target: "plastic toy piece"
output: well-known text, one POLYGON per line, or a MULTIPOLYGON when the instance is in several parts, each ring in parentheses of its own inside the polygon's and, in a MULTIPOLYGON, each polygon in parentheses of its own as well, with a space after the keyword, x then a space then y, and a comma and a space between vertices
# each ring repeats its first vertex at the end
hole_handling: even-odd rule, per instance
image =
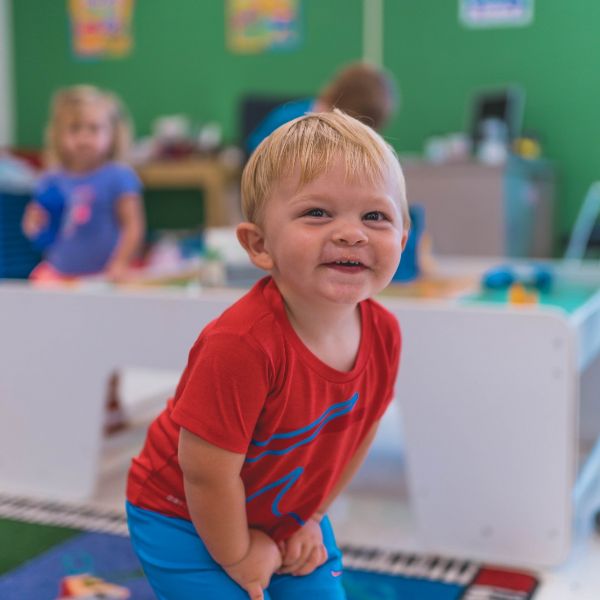
POLYGON ((80 574, 63 578, 61 582, 58 600, 65 600, 75 598, 89 600, 128 600, 130 597, 130 591, 124 587, 108 583, 97 577, 87 574, 80 574))
POLYGON ((533 267, 533 286, 541 292, 548 292, 552 287, 554 281, 554 277, 552 272, 549 268, 542 266, 537 265, 533 267))
POLYGON ((519 282, 515 282, 510 288, 508 294, 508 300, 510 304, 517 305, 527 305, 536 304, 538 301, 538 293, 533 290, 531 291, 527 290, 523 284, 519 282))
POLYGON ((499 266, 486 271, 482 277, 482 283, 483 287, 493 290, 501 290, 510 288, 514 283, 518 282, 528 287, 534 288, 541 292, 549 292, 552 287, 554 278, 551 269, 542 265, 519 265, 517 266, 499 266))
POLYGON ((515 274, 507 267, 499 267, 488 270, 482 277, 482 284, 485 288, 494 290, 499 289, 508 289, 515 281, 515 274))

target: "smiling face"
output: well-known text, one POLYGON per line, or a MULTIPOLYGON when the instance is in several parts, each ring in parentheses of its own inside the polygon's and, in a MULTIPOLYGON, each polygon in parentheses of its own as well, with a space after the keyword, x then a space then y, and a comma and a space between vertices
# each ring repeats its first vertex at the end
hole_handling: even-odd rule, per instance
POLYGON ((399 191, 391 177, 385 177, 378 183, 356 175, 350 179, 346 175, 346 164, 338 158, 328 170, 307 184, 299 185, 299 172, 277 182, 264 209, 264 214, 260 228, 264 237, 264 262, 259 265, 269 270, 283 295, 288 301, 296 299, 305 302, 355 304, 381 291, 390 281, 398 265, 407 236, 397 199, 399 191))
POLYGON ((242 175, 242 208, 247 221, 237 226, 238 238, 255 265, 270 272, 289 306, 310 311, 320 305, 324 316, 329 309, 352 308, 359 302, 381 291, 391 281, 407 238, 410 223, 403 174, 394 150, 374 131, 354 118, 334 109, 333 112, 309 114, 283 125, 264 140, 250 158, 242 175))

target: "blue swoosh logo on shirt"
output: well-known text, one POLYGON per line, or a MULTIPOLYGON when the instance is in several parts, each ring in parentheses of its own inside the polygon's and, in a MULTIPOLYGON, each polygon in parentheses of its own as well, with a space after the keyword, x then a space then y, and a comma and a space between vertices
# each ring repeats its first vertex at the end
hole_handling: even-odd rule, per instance
POLYGON ((302 475, 304 468, 302 467, 297 467, 280 479, 265 486, 252 494, 245 499, 247 503, 271 489, 281 485, 282 487, 272 503, 271 508, 274 515, 278 517, 289 516, 293 518, 299 525, 303 526, 305 522, 300 516, 293 512, 287 513, 281 513, 278 508, 279 504, 283 497, 302 475))
POLYGON ((276 433, 264 441, 252 440, 251 444, 255 446, 264 447, 274 440, 296 438, 314 429, 311 435, 287 446, 287 447, 275 450, 266 450, 254 457, 246 457, 246 462, 253 463, 269 455, 281 456, 313 441, 325 426, 329 422, 350 412, 355 406, 360 395, 356 391, 351 398, 346 401, 335 404, 331 406, 320 416, 310 424, 299 429, 284 433, 276 433))

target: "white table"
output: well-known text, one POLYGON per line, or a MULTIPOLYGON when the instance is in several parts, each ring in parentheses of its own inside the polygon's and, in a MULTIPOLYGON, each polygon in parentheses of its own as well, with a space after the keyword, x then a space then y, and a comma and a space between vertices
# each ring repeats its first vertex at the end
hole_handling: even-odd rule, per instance
MULTIPOLYGON (((593 452, 585 465, 578 465, 580 438, 578 414, 598 388, 600 336, 600 298, 598 293, 570 315, 553 308, 465 305, 449 300, 429 301, 382 297, 402 324, 404 349, 397 392, 402 408, 411 493, 424 544, 434 552, 511 564, 553 565, 562 562, 569 550, 576 505, 596 471, 597 452, 593 452)), ((124 366, 182 370, 190 347, 201 328, 243 292, 227 290, 192 293, 182 290, 39 289, 21 283, 0 284, 0 492, 70 500, 83 499, 91 495, 98 472, 106 384, 110 371, 124 366)), ((563 278, 600 284, 600 270, 566 268, 561 271, 563 278)), ((589 442, 600 433, 599 410, 586 412, 584 436, 589 442)), ((476 273, 480 266, 462 264, 458 272, 476 273)))

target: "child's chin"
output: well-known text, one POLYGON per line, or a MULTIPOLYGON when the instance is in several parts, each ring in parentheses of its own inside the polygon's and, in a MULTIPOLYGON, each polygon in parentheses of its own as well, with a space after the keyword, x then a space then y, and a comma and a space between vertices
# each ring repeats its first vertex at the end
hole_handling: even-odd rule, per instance
POLYGON ((346 285, 336 285, 327 290, 324 295, 331 301, 340 304, 356 304, 370 297, 373 293, 363 285, 352 285, 348 284, 346 285))

